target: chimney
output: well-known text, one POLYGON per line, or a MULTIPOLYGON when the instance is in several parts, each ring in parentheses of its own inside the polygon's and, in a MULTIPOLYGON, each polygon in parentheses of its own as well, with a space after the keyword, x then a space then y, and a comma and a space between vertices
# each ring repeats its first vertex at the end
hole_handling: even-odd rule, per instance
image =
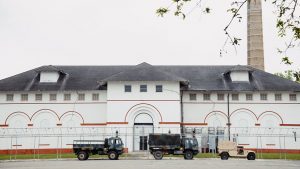
POLYGON ((247 25, 247 64, 252 67, 262 70, 264 70, 264 56, 263 39, 262 18, 261 0, 248 0, 248 4, 247 17, 248 20, 247 25))

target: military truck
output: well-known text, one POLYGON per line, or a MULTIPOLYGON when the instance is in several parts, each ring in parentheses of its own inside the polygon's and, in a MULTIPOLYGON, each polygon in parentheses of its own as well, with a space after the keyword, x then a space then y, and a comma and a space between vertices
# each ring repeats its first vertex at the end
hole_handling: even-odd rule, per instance
POLYGON ((111 137, 109 138, 105 138, 105 140, 74 140, 73 143, 73 151, 77 156, 78 159, 82 161, 82 160, 86 160, 89 158, 90 154, 95 155, 95 154, 102 155, 108 155, 109 160, 118 160, 119 154, 120 156, 123 152, 123 143, 120 137, 111 137))
POLYGON ((219 141, 218 145, 218 149, 219 155, 220 156, 222 160, 228 160, 229 157, 240 158, 246 158, 249 160, 255 160, 256 156, 255 152, 250 150, 245 150, 243 146, 237 146, 236 142, 228 141, 219 141))
POLYGON ((188 160, 193 159, 193 156, 198 154, 199 152, 198 147, 198 143, 196 138, 191 138, 181 137, 180 134, 149 134, 149 148, 150 152, 154 157, 157 160, 161 160, 165 154, 180 155, 184 155, 184 159, 188 160))

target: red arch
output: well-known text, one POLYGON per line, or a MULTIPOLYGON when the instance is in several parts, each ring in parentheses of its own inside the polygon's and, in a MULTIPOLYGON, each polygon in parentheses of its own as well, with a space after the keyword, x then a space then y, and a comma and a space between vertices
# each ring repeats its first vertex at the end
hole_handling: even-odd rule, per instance
POLYGON ((84 123, 84 119, 81 114, 75 111, 68 111, 64 113, 59 117, 59 120, 61 120, 61 118, 65 115, 69 113, 74 113, 78 114, 81 118, 82 119, 82 123, 84 123))
POLYGON ((135 107, 141 105, 147 105, 152 107, 158 112, 160 116, 161 122, 163 122, 162 116, 159 110, 154 106, 150 104, 146 103, 141 103, 137 104, 131 107, 127 112, 125 116, 124 122, 126 122, 127 117, 129 112, 135 107))
POLYGON ((210 114, 215 113, 219 113, 223 114, 226 118, 227 116, 224 112, 220 111, 213 111, 209 113, 205 116, 204 123, 206 123, 206 120, 210 114))
POLYGON ((258 119, 258 118, 254 112, 249 109, 243 108, 239 108, 241 109, 237 109, 230 114, 230 118, 232 115, 232 114, 236 113, 238 111, 243 110, 247 110, 245 111, 251 112, 255 117, 257 121, 258 119))
POLYGON ((258 116, 258 120, 263 114, 270 112, 271 113, 273 113, 278 116, 281 120, 281 124, 283 124, 283 120, 281 116, 277 113, 273 111, 266 111, 262 113, 258 116))
POLYGON ((31 118, 28 116, 30 115, 28 115, 24 112, 17 111, 19 112, 14 112, 7 116, 6 120, 5 121, 5 125, 7 125, 7 121, 11 115, 12 116, 14 114, 23 114, 28 117, 29 121, 31 121, 31 118))
POLYGON ((31 116, 30 121, 31 121, 34 116, 38 113, 42 111, 49 111, 55 114, 56 115, 58 120, 60 120, 60 119, 57 113, 54 111, 50 109, 41 109, 37 111, 31 116))

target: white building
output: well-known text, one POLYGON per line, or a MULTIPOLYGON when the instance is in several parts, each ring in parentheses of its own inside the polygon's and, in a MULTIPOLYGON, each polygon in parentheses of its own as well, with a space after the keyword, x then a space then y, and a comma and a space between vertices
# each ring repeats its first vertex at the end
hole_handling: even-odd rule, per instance
MULTIPOLYGON (((181 133, 186 128, 213 127, 231 127, 231 137, 237 140, 240 145, 244 145, 249 148, 254 148, 278 150, 281 146, 281 139, 266 138, 258 145, 256 137, 243 137, 234 134, 242 130, 258 129, 267 127, 277 129, 293 129, 298 130, 300 126, 300 84, 281 78, 263 71, 246 66, 153 66, 145 63, 134 66, 44 66, 4 79, 0 81, 0 131, 16 128, 30 129, 41 128, 87 127, 102 127, 104 133, 113 128, 121 132, 134 133, 123 138, 129 151, 137 151, 143 149, 140 144, 147 136, 149 132, 166 132, 181 133)), ((0 144, 0 149, 4 151, 16 147, 20 149, 31 149, 36 147, 27 137, 18 140, 8 139, 0 144)), ((42 146, 46 149, 55 148, 57 143, 49 138, 42 138, 38 147, 42 146)), ((300 151, 300 143, 291 139, 287 139, 285 149, 300 151)), ((69 148, 72 143, 72 138, 59 145, 63 148, 69 148)), ((273 132, 269 130, 263 132, 273 132)))

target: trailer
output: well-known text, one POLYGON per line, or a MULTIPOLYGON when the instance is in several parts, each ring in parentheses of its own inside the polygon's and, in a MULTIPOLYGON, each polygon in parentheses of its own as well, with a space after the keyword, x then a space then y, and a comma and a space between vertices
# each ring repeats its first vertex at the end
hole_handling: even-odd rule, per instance
POLYGON ((108 155, 109 160, 118 160, 119 156, 123 153, 123 143, 120 137, 111 137, 109 138, 104 139, 106 140, 74 140, 73 143, 73 151, 77 156, 78 159, 82 161, 83 160, 87 160, 91 154, 94 155, 98 154, 99 155, 108 155))
POLYGON ((154 157, 157 160, 161 160, 165 154, 179 155, 183 155, 185 159, 189 160, 199 153, 197 139, 193 137, 191 138, 183 137, 182 138, 180 134, 149 134, 149 148, 150 152, 154 157))

